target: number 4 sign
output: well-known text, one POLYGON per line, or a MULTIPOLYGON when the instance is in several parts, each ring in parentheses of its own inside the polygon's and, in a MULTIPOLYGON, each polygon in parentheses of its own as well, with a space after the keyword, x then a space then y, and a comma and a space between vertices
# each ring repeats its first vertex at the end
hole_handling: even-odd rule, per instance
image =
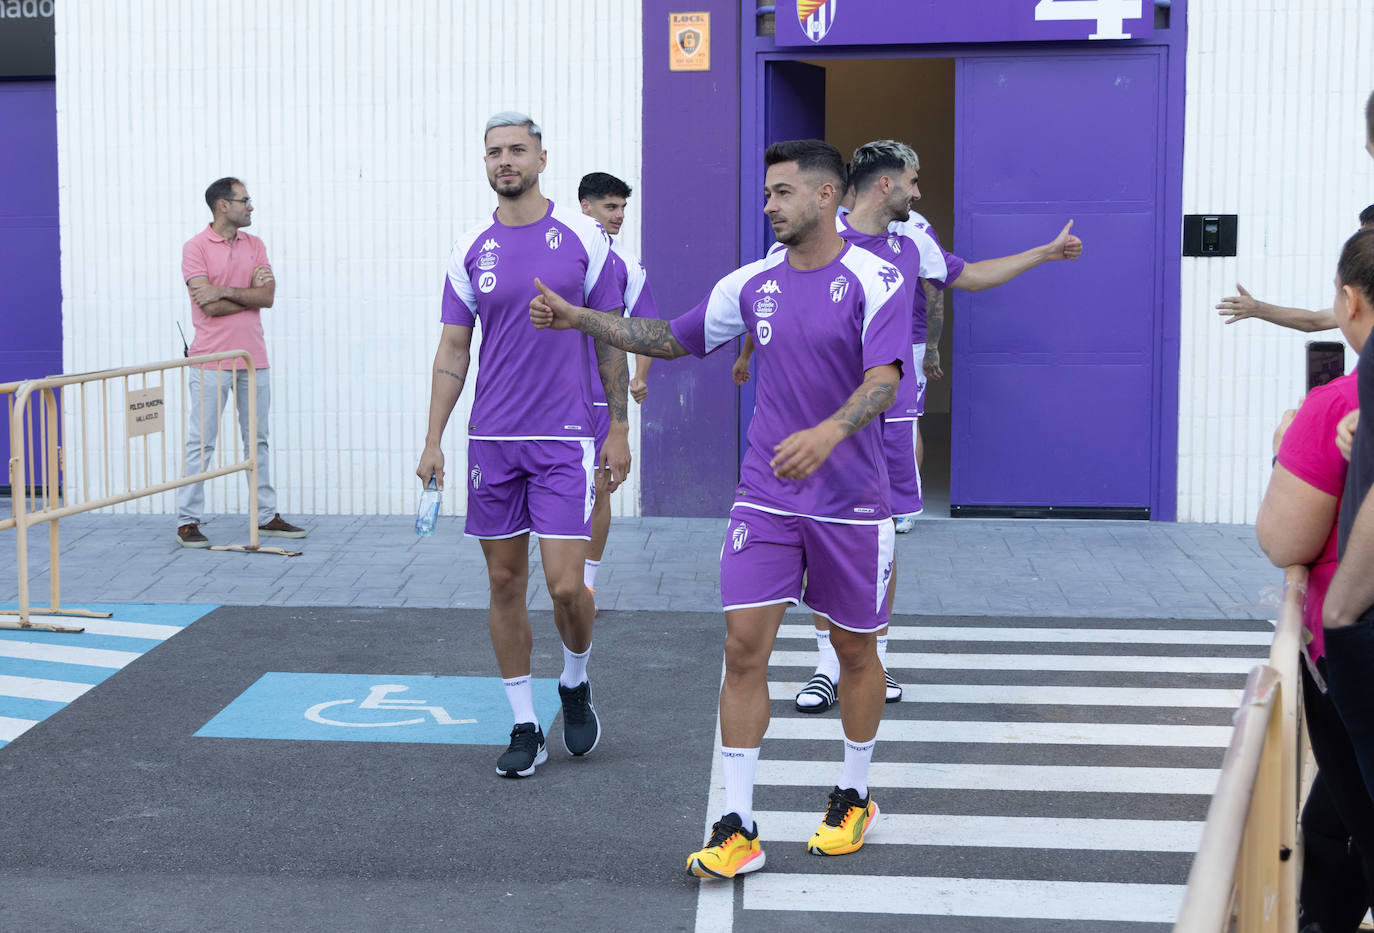
POLYGON ((1039 0, 1034 10, 1034 18, 1038 21, 1096 21, 1096 31, 1089 35, 1089 39, 1123 39, 1132 37, 1123 30, 1124 21, 1138 18, 1142 16, 1142 0, 1039 0))

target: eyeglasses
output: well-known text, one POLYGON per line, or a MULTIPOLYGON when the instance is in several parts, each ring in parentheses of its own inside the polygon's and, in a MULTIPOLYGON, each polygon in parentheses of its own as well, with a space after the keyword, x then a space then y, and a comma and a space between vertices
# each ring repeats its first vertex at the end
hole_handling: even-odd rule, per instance
POLYGON ((225 198, 224 200, 231 202, 244 204, 246 206, 251 206, 252 202, 251 196, 239 199, 233 198, 225 198))

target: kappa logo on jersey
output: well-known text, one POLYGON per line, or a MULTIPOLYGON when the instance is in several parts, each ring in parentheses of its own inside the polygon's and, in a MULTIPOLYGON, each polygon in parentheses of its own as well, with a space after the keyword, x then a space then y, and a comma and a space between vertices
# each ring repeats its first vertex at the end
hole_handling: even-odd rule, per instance
POLYGON ((484 252, 479 255, 476 263, 478 268, 484 271, 488 271, 494 268, 497 264, 499 259, 498 254, 491 252, 484 252))
POLYGON ((837 303, 841 302, 847 292, 850 282, 845 276, 841 274, 836 277, 830 284, 830 295, 832 302, 837 303))
POLYGON ((902 250, 901 238, 894 233, 889 235, 887 241, 887 245, 890 251, 895 255, 899 255, 902 250))
POLYGON ((558 228, 552 227, 545 234, 546 243, 551 250, 557 250, 561 243, 562 234, 558 228))
POLYGON ((489 238, 484 241, 481 247, 481 252, 487 252, 499 248, 499 243, 493 238, 489 238))
POLYGON ((740 551, 747 542, 748 534, 748 528, 745 523, 741 522, 733 529, 731 537, 732 549, 736 552, 740 551))
POLYGON ((778 304, 776 300, 771 297, 765 296, 754 303, 753 308, 755 315, 760 318, 765 319, 771 317, 778 309, 778 304))
POLYGON ((879 278, 886 284, 888 292, 890 291, 894 283, 900 278, 900 274, 896 268, 892 266, 884 266, 878 273, 879 278))
POLYGON ((759 345, 766 345, 770 342, 773 332, 771 324, 765 320, 760 320, 756 326, 756 338, 759 345))
POLYGON ((489 293, 494 290, 497 281, 494 273, 487 271, 480 276, 478 282, 478 289, 483 293, 489 293))
POLYGON ((480 465, 474 465, 470 472, 470 479, 472 487, 475 490, 480 488, 482 476, 480 465))
POLYGON ((802 30, 811 41, 818 43, 823 40, 835 23, 837 0, 797 0, 797 14, 802 30))
POLYGON ((770 279, 761 285, 755 292, 767 295, 779 294, 781 290, 775 279, 770 279))

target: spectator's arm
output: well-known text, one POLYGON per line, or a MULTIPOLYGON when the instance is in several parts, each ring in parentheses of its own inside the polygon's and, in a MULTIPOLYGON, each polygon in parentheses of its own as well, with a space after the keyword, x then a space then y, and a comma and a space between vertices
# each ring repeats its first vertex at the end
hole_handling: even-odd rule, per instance
POLYGON ((1364 612, 1374 604, 1374 496, 1366 495, 1360 507, 1347 539, 1345 549, 1324 601, 1322 619, 1324 628, 1341 628, 1355 623, 1364 612))
POLYGON ((211 284, 206 276, 195 276, 186 282, 191 298, 208 316, 220 316, 247 309, 258 309, 271 307, 274 300, 275 290, 275 280, 270 268, 263 266, 254 270, 252 285, 245 287, 219 286, 211 284), (224 305, 227 301, 232 307, 224 305))
POLYGON ((1224 297, 1216 306, 1220 316, 1227 317, 1225 323, 1229 324, 1249 318, 1255 318, 1303 332, 1315 332, 1337 327, 1334 312, 1331 308, 1314 312, 1303 309, 1279 306, 1257 300, 1242 286, 1237 284, 1240 295, 1224 297))
POLYGON ((1335 522, 1339 504, 1339 498, 1316 488, 1298 477, 1279 464, 1273 472, 1256 520, 1256 534, 1261 547, 1274 565, 1280 567, 1311 563, 1320 555, 1335 522))

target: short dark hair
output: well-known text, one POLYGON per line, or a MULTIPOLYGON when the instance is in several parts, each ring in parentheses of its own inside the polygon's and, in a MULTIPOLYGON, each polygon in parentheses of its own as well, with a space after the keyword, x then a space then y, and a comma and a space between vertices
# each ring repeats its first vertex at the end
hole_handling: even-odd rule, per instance
POLYGON ((1360 212, 1358 220, 1361 226, 1374 224, 1374 205, 1373 203, 1360 212))
POLYGON ((1374 230, 1363 230, 1353 235, 1344 245, 1338 262, 1337 273, 1338 283, 1343 286, 1348 285, 1360 291, 1367 300, 1374 303, 1374 230))
POLYGON ((830 175, 834 180, 837 192, 842 194, 847 184, 847 175, 843 158, 837 148, 822 140, 812 139, 778 141, 769 146, 765 153, 765 165, 769 167, 777 164, 795 162, 800 170, 807 172, 820 172, 830 175))
POLYGON ((240 180, 234 177, 223 177, 215 181, 206 189, 205 196, 206 203, 210 210, 214 213, 216 202, 221 199, 231 199, 233 195, 233 185, 243 185, 240 180))
POLYGON ((632 188, 625 182, 617 177, 604 172, 592 172, 583 176, 579 184, 578 193, 578 200, 599 200, 611 197, 616 197, 628 199, 632 193, 632 188))

